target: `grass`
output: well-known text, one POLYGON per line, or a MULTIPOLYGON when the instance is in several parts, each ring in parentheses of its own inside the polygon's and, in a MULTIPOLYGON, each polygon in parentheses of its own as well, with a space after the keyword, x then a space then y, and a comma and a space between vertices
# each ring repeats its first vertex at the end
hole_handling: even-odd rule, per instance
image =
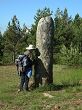
POLYGON ((19 93, 17 93, 18 88, 19 84, 20 78, 17 74, 16 71, 16 67, 14 66, 0 66, 0 110, 82 110, 82 67, 70 67, 63 65, 54 65, 53 75, 54 83, 53 85, 45 86, 46 87, 41 87, 35 90, 33 90, 29 92, 24 91, 19 93), (49 96, 44 96, 43 92, 54 97, 50 98, 49 96))

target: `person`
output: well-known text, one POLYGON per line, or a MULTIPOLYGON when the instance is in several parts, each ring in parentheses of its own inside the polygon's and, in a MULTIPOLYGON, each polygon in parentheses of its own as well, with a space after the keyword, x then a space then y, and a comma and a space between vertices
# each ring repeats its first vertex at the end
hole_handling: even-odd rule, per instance
POLYGON ((35 88, 39 87, 39 85, 42 85, 42 81, 41 76, 42 75, 39 67, 41 66, 39 66, 41 63, 41 61, 39 57, 40 55, 40 53, 37 47, 35 50, 35 57, 33 61, 34 65, 34 78, 35 88), (38 68, 39 68, 39 69, 38 70, 38 68))
POLYGON ((23 59, 22 60, 22 68, 21 77, 20 86, 18 92, 22 91, 24 86, 25 88, 26 92, 27 91, 30 89, 28 87, 29 79, 32 75, 32 67, 33 63, 31 58, 32 56, 32 51, 35 49, 33 45, 30 44, 29 47, 25 48, 28 50, 25 52, 24 51, 24 55, 25 55, 23 59))

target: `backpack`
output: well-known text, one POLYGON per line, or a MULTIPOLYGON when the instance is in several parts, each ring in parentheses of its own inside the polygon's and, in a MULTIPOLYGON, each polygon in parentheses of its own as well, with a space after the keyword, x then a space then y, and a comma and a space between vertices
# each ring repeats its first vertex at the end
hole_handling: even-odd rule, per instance
POLYGON ((22 76, 21 75, 23 66, 23 57, 24 59, 25 55, 19 55, 17 59, 16 58, 15 62, 17 69, 18 75, 22 76))
POLYGON ((18 63, 17 65, 18 65, 18 68, 17 71, 18 71, 18 73, 21 76, 21 73, 22 73, 23 67, 25 67, 25 74, 28 74, 27 76, 30 77, 32 73, 32 60, 30 60, 30 58, 27 56, 26 55, 20 55, 18 56, 18 62, 17 63, 18 63), (26 64, 24 65, 24 61, 26 61, 26 64), (30 75, 29 75, 30 74, 30 75))

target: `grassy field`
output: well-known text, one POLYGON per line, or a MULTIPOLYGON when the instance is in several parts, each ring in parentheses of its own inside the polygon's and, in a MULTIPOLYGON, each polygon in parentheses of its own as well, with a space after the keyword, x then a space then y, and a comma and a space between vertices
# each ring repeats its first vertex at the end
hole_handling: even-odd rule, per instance
POLYGON ((19 93, 17 92, 19 84, 20 77, 17 75, 16 71, 16 67, 14 66, 0 66, 0 110, 82 110, 82 67, 71 67, 58 65, 54 65, 53 75, 54 79, 54 84, 49 86, 42 87, 38 88, 40 89, 32 90, 29 92, 24 91, 19 93))

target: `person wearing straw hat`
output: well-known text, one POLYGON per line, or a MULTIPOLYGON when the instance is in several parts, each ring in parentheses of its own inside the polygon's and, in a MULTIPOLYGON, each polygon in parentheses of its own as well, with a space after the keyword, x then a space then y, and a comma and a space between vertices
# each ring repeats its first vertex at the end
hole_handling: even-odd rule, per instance
POLYGON ((17 91, 19 92, 23 90, 23 87, 25 83, 25 90, 28 91, 28 87, 29 79, 32 75, 32 67, 33 63, 31 59, 32 55, 32 51, 35 49, 33 45, 31 43, 27 48, 26 46, 27 51, 24 52, 24 56, 25 55, 22 61, 22 72, 21 76, 20 89, 17 91))

